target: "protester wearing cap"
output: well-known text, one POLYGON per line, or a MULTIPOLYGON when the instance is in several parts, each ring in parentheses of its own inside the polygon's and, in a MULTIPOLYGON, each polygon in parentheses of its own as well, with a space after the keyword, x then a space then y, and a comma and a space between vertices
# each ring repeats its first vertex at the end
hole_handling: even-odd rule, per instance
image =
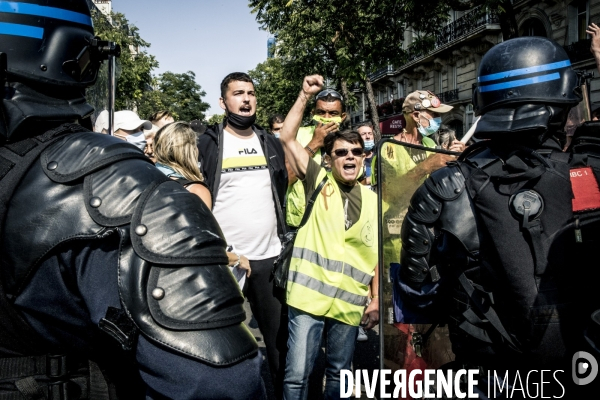
MULTIPOLYGON (((397 181, 392 185, 382 185, 383 199, 397 199, 406 198, 406 203, 387 204, 384 200, 383 205, 384 220, 400 220, 408 207, 408 201, 414 192, 431 173, 445 166, 447 162, 453 160, 454 156, 427 151, 423 149, 406 147, 387 142, 382 145, 380 152, 382 158, 381 166, 387 175, 397 177, 397 181)), ((430 136, 438 130, 441 124, 441 114, 451 111, 453 107, 442 103, 436 95, 430 91, 418 90, 409 94, 405 99, 402 109, 407 126, 392 139, 429 148, 435 148, 436 144, 430 136)), ((383 242, 384 259, 399 262, 401 246, 399 237, 388 235, 388 239, 383 242)), ((447 150, 462 152, 466 146, 455 139, 447 150)), ((377 163, 374 156, 373 165, 372 185, 377 185, 377 163)))
POLYGON ((100 112, 96 118, 94 126, 94 132, 97 132, 105 134, 108 133, 108 123, 109 115, 108 110, 104 110, 100 112))
MULTIPOLYGON (((304 148, 308 155, 320 165, 322 161, 322 149, 324 145, 324 138, 330 133, 338 131, 341 124, 346 118, 344 99, 341 94, 332 89, 325 89, 318 93, 315 98, 315 105, 312 112, 315 123, 313 125, 299 128, 296 139, 304 148)), ((289 183, 286 201, 286 222, 291 229, 299 227, 306 206, 304 186, 299 182, 293 171, 287 166, 289 183)))
POLYGON ((146 139, 143 130, 150 130, 152 127, 152 123, 147 120, 141 120, 135 112, 127 110, 119 111, 114 114, 115 129, 114 136, 123 139, 141 149, 144 150, 146 146, 146 139))

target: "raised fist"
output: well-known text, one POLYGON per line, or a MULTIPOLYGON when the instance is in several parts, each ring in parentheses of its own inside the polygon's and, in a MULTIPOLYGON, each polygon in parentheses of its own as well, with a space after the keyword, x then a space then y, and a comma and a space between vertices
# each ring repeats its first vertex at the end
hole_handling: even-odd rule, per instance
POLYGON ((310 95, 314 95, 321 91, 323 84, 323 77, 319 75, 312 75, 304 78, 303 85, 302 89, 305 94, 310 95))

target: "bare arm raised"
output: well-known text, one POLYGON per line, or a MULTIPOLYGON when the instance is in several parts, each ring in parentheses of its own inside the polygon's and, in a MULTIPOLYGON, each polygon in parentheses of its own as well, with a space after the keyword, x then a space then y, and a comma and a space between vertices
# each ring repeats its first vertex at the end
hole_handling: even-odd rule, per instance
POLYGON ((287 115, 280 133, 280 140, 283 146, 287 160, 291 169, 299 179, 304 179, 307 166, 309 162, 309 156, 302 146, 296 139, 296 135, 302 121, 302 117, 307 104, 311 97, 318 93, 323 86, 323 78, 319 75, 312 75, 304 78, 302 90, 299 94, 297 99, 287 115))

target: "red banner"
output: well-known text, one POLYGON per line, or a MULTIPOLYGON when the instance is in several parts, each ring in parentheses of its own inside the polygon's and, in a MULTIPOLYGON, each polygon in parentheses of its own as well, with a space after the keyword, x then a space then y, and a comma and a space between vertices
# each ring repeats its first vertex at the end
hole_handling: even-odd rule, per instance
POLYGON ((402 131, 402 130, 406 125, 406 123, 403 115, 397 115, 399 116, 394 116, 380 123, 380 130, 382 134, 386 135, 395 135, 402 131))

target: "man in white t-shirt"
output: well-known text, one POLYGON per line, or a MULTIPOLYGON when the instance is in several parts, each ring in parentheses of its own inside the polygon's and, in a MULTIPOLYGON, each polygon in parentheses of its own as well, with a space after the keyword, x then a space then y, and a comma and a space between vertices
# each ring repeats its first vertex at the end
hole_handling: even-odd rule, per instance
POLYGON ((244 291, 250 303, 253 314, 264 337, 270 369, 277 395, 280 396, 284 364, 287 335, 287 321, 281 321, 282 310, 281 297, 274 286, 271 276, 274 260, 281 251, 280 236, 284 230, 283 203, 288 181, 283 150, 280 141, 255 124, 256 100, 252 79, 246 73, 231 73, 221 83, 220 104, 227 114, 223 123, 210 127, 199 139, 200 160, 203 174, 213 196, 213 212, 220 225, 227 242, 238 256, 238 262, 249 262, 251 268, 244 291))

